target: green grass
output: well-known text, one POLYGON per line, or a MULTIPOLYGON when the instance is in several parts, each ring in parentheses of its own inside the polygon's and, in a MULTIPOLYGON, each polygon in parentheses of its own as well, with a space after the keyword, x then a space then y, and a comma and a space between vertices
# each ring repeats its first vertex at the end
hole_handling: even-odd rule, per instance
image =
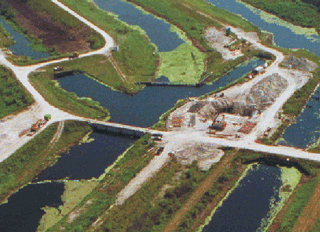
POLYGON ((127 150, 122 158, 116 162, 116 163, 102 179, 97 187, 86 197, 83 200, 73 211, 81 208, 81 212, 77 218, 69 224, 68 221, 68 216, 65 217, 48 231, 59 231, 60 226, 66 227, 66 231, 74 232, 72 231, 82 231, 86 229, 100 216, 108 209, 110 205, 114 203, 117 193, 122 190, 127 183, 144 167, 145 167, 154 156, 154 151, 148 151, 154 145, 150 140, 150 136, 146 135, 137 141, 132 147, 127 150), (85 204, 89 201, 93 202, 90 204, 85 204))
MULTIPOLYGON (((107 56, 101 55, 92 56, 66 61, 59 64, 61 66, 66 70, 76 70, 82 72, 103 84, 108 86, 113 89, 125 92, 130 94, 135 93, 140 90, 140 86, 133 84, 140 79, 133 80, 133 79, 127 81, 122 79, 110 61, 107 56)), ((48 70, 52 69, 53 65, 46 69, 48 70)), ((52 75, 52 72, 49 73, 52 75)))
POLYGON ((301 214, 304 208, 307 204, 308 202, 311 198, 319 181, 319 178, 315 178, 311 180, 310 180, 306 183, 303 184, 295 190, 293 196, 293 200, 285 212, 285 214, 281 222, 281 226, 280 227, 277 231, 282 232, 292 231, 293 228, 298 218, 301 214))
MULTIPOLYGON (((70 113, 90 118, 105 119, 109 118, 109 112, 99 104, 99 103, 87 98, 80 98, 74 93, 69 92, 65 90, 58 86, 58 82, 53 80, 53 66, 49 66, 44 68, 45 72, 35 72, 30 75, 30 80, 32 84, 49 103, 61 109, 70 113)), ((91 57, 91 59, 95 59, 98 57, 91 57)))
POLYGON ((320 80, 320 68, 319 68, 312 73, 314 77, 309 80, 304 86, 295 92, 291 98, 287 101, 283 107, 283 113, 289 115, 293 116, 297 116, 301 111, 301 110, 305 105, 310 96, 314 91, 316 87, 320 80))
POLYGON ((244 0, 244 2, 248 3, 256 7, 278 16, 283 19, 292 23, 298 25, 305 27, 315 27, 319 32, 320 26, 320 15, 318 11, 317 7, 299 0, 244 0))
POLYGON ((22 110, 27 109, 25 108, 30 105, 35 101, 32 97, 28 92, 16 78, 11 70, 7 69, 0 65, 0 84, 1 82, 0 89, 0 119, 8 115, 17 113, 22 110))
POLYGON ((185 42, 187 43, 182 44, 173 51, 169 52, 161 52, 160 54, 161 60, 161 64, 158 75, 160 76, 162 75, 168 77, 171 82, 196 83, 198 83, 205 68, 205 60, 207 56, 206 54, 201 52, 196 48, 189 42, 185 42))
POLYGON ((151 5, 149 0, 127 0, 142 7, 148 11, 153 13, 160 17, 164 18, 184 31, 194 44, 202 50, 206 50, 208 51, 212 50, 207 44, 206 40, 203 35, 205 30, 208 26, 215 26, 219 28, 221 27, 220 22, 241 27, 247 31, 255 31, 260 33, 258 28, 253 26, 251 23, 236 15, 230 13, 211 4, 206 1, 200 0, 189 0, 173 1, 169 0, 157 1, 153 1, 151 5))
POLYGON ((0 163, 0 202, 2 202, 10 195, 22 186, 30 182, 38 174, 56 161, 60 150, 65 148, 73 144, 90 131, 90 127, 86 123, 80 122, 66 122, 64 130, 59 140, 50 151, 48 148, 49 143, 57 129, 57 123, 51 125, 25 145, 19 149, 7 159, 0 163))
MULTIPOLYGON (((111 231, 126 231, 130 230, 137 231, 160 231, 156 228, 165 220, 168 215, 168 210, 172 213, 179 208, 179 204, 176 199, 173 199, 172 195, 166 194, 162 200, 156 200, 159 192, 165 184, 175 185, 175 181, 173 179, 177 172, 182 171, 182 166, 176 162, 167 163, 158 174, 149 181, 135 194, 130 198, 121 206, 110 210, 104 224, 99 230, 103 231, 107 229, 111 231), (126 218, 125 222, 122 218, 126 218)), ((188 193, 187 192, 180 192, 179 195, 183 195, 188 193)), ((170 189, 173 195, 175 191, 170 189)), ((179 190, 183 189, 183 187, 179 190)), ((176 190, 177 194, 178 190, 176 190)))
POLYGON ((138 81, 146 81, 154 78, 159 60, 159 56, 156 52, 156 47, 153 45, 145 34, 137 29, 126 24, 117 19, 114 15, 108 13, 98 8, 93 2, 85 0, 74 1, 72 0, 62 0, 63 3, 111 35, 115 39, 117 39, 117 43, 121 49, 117 52, 113 53, 113 55, 123 73, 124 73, 131 84, 138 81))
POLYGON ((10 32, 9 34, 3 26, 1 22, 0 24, 0 47, 3 48, 7 48, 13 45, 16 42, 12 39, 8 37, 10 37, 10 32))

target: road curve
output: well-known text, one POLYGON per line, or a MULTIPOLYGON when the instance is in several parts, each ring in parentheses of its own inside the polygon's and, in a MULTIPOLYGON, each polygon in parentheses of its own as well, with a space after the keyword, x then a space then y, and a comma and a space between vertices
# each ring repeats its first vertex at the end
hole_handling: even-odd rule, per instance
MULTIPOLYGON (((55 122, 69 120, 75 120, 82 118, 63 111, 53 106, 46 101, 42 96, 31 84, 28 79, 28 75, 38 69, 45 66, 70 60, 68 58, 64 58, 41 63, 33 65, 23 66, 17 66, 13 64, 7 60, 4 53, 0 50, 0 64, 5 66, 12 70, 16 77, 33 97, 35 101, 34 108, 38 108, 37 113, 34 113, 35 118, 42 118, 46 114, 51 114, 52 118, 39 133, 44 129, 51 124, 55 122)), ((104 31, 73 11, 63 4, 56 0, 51 1, 56 4, 60 7, 97 32, 102 35, 105 41, 105 46, 95 51, 89 52, 84 54, 80 54, 79 58, 83 57, 101 54, 107 55, 110 51, 115 45, 113 38, 104 31)), ((17 150, 33 138, 34 137, 30 137, 18 138, 19 130, 11 139, 11 142, 6 142, 5 144, 8 144, 5 149, 1 149, 0 154, 0 163, 7 158, 17 150)), ((15 119, 9 119, 1 123, 3 128, 10 128, 10 122, 15 119)), ((20 115, 22 115, 26 112, 22 112, 15 116, 16 119, 20 115)), ((4 144, 0 140, 0 146, 4 144)))

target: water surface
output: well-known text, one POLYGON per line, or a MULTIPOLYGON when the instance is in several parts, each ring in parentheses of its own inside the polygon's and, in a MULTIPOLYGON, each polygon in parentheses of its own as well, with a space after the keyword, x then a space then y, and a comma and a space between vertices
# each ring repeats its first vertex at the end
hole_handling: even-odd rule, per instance
POLYGON ((29 232, 36 231, 39 224, 40 218, 44 215, 45 211, 41 209, 46 206, 53 207, 58 207, 63 204, 61 197, 64 191, 64 183, 46 183, 42 184, 31 184, 21 189, 17 192, 10 196, 7 203, 0 205, 0 232, 29 232))
POLYGON ((313 143, 317 142, 320 136, 320 103, 319 99, 320 95, 320 89, 318 88, 313 96, 307 102, 303 112, 296 118, 297 122, 292 124, 288 127, 283 135, 285 142, 289 145, 297 147, 304 148, 313 143))
POLYGON ((269 23, 264 20, 257 14, 253 12, 249 9, 243 4, 235 0, 206 0, 212 3, 218 7, 225 9, 233 13, 238 14, 242 16, 254 25, 260 28, 269 32, 273 33, 275 42, 278 46, 286 48, 302 48, 307 49, 311 51, 320 56, 320 46, 319 36, 313 35, 312 38, 309 38, 304 35, 299 35, 294 33, 290 29, 277 24, 269 23), (317 41, 313 40, 317 39, 317 41))
POLYGON ((137 8, 132 4, 119 0, 94 0, 98 7, 104 10, 112 12, 118 15, 120 20, 124 21, 131 25, 137 25, 145 31, 152 42, 158 46, 159 52, 171 51, 178 47, 181 44, 185 42, 177 36, 178 35, 170 30, 171 26, 170 24, 150 14, 145 13, 137 8))
POLYGON ((47 58, 51 56, 47 53, 35 51, 32 47, 30 41, 27 40, 21 33, 17 31, 13 28, 1 17, 0 18, 0 23, 2 23, 3 27, 8 31, 13 38, 15 42, 15 44, 9 47, 13 54, 18 55, 31 57, 32 59, 37 60, 43 58, 47 58))
POLYGON ((189 97, 196 97, 210 92, 231 83, 250 71, 255 65, 260 65, 265 61, 254 59, 248 63, 240 66, 218 80, 211 85, 205 85, 199 88, 191 87, 146 87, 137 94, 133 96, 130 96, 118 91, 114 91, 107 87, 89 78, 83 74, 77 74, 70 76, 57 79, 61 87, 71 92, 75 92, 80 97, 90 97, 94 100, 99 102, 103 106, 109 110, 111 114, 111 121, 116 122, 144 127, 150 127, 158 121, 159 116, 174 106, 177 100, 189 97))
POLYGON ((118 156, 122 154, 128 147, 136 141, 136 139, 122 136, 117 136, 110 134, 99 133, 93 132, 90 136, 91 142, 71 147, 67 154, 62 154, 57 163, 42 172, 35 181, 52 180, 57 180, 66 178, 74 180, 77 179, 90 179, 94 177, 97 178, 103 173, 107 167, 114 163, 118 156))
POLYGON ((210 222, 210 223, 203 228, 203 232, 254 232, 259 228, 263 219, 267 218, 270 208, 271 202, 276 203, 280 201, 279 194, 279 190, 282 184, 281 177, 281 169, 277 167, 262 164, 260 165, 253 165, 252 169, 250 169, 246 175, 239 183, 238 187, 235 188, 223 203, 222 206, 217 209, 210 222))

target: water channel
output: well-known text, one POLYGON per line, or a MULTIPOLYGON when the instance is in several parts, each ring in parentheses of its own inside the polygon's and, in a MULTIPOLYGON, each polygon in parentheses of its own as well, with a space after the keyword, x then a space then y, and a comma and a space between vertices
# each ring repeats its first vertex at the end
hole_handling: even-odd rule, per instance
POLYGON ((240 181, 238 186, 228 197, 223 203, 222 207, 218 208, 215 213, 213 218, 209 224, 203 228, 203 232, 219 231, 228 232, 252 232, 257 230, 260 226, 262 219, 266 218, 270 209, 271 198, 275 204, 280 200, 279 193, 280 188, 282 185, 280 168, 262 164, 260 165, 254 165, 248 172, 244 178, 240 181))
POLYGON ((307 49, 311 51, 320 56, 320 36, 316 35, 303 35, 297 34, 288 28, 277 24, 268 22, 261 17, 258 10, 254 12, 252 11, 239 1, 235 0, 206 0, 211 3, 212 3, 218 7, 239 15, 246 19, 254 25, 266 31, 273 33, 274 37, 274 41, 278 46, 286 48, 302 48, 307 49))
MULTIPOLYGON (((319 100, 320 90, 319 87, 315 92, 313 96, 309 100, 306 105, 303 112, 296 118, 296 122, 288 127, 283 135, 285 141, 283 142, 287 145, 303 148, 307 147, 307 146, 317 142, 320 137, 320 104, 319 100)), ((281 144, 282 141, 278 142, 281 144)))
POLYGON ((103 106, 109 110, 111 114, 111 121, 121 123, 146 127, 151 126, 157 122, 161 114, 173 107, 177 100, 189 97, 196 97, 210 92, 226 85, 236 80, 251 70, 254 66, 262 64, 262 60, 254 59, 246 64, 238 67, 212 84, 203 86, 199 88, 191 87, 147 87, 134 96, 130 96, 118 91, 114 91, 107 87, 82 74, 78 74, 58 79, 60 86, 68 91, 76 93, 79 97, 90 97, 94 100, 99 102, 103 106))
MULTIPOLYGON (((233 0, 225 0, 221 1, 217 0, 206 0, 212 3, 219 7, 227 10, 233 13, 239 14, 252 23, 260 28, 269 32, 273 33, 275 42, 278 46, 288 48, 304 48, 315 53, 316 55, 320 56, 320 35, 313 35, 297 34, 288 28, 274 23, 266 22, 259 14, 260 10, 252 11, 239 1, 233 0)), ((289 145, 303 148, 317 141, 320 136, 320 100, 312 98, 307 102, 305 110, 297 118, 297 123, 291 125, 285 132, 283 136, 285 143, 289 145)), ((316 96, 318 97, 320 91, 319 88, 316 92, 316 96)))
MULTIPOLYGON (((141 126, 150 126, 158 121, 158 117, 173 106, 176 101, 191 96, 199 96, 214 90, 219 87, 224 86, 240 77, 262 61, 252 61, 245 65, 241 66, 211 85, 207 85, 200 88, 170 87, 162 87, 146 88, 133 97, 112 90, 81 74, 59 79, 60 86, 69 91, 75 92, 79 96, 89 96, 111 111, 112 121, 141 126)), ((64 178, 77 179, 83 178, 87 179, 98 175, 122 153, 134 140, 127 138, 123 138, 97 133, 90 135, 95 141, 73 147, 68 154, 62 156, 58 163, 41 174, 37 180, 54 180, 64 178), (88 159, 94 158, 93 162, 88 165, 88 159), (113 144, 109 149, 105 144, 113 144), (93 166, 98 168, 88 168, 93 166)), ((20 190, 9 198, 8 203, 0 206, 1 217, 0 231, 34 231, 43 212, 40 208, 46 205, 56 207, 61 204, 61 196, 64 190, 63 183, 31 184, 20 190), (14 224, 20 227, 9 227, 14 224), (9 217, 12 221, 4 220, 9 217), (27 209, 21 213, 20 209, 27 209), (30 194, 35 198, 30 199, 30 194), (41 192, 44 188, 45 193, 41 192)), ((279 169, 261 164, 260 168, 255 168, 245 177, 240 185, 240 189, 231 194, 233 198, 228 198, 219 210, 219 217, 214 216, 212 220, 218 220, 221 224, 222 213, 236 202, 242 206, 237 209, 245 211, 257 210, 258 206, 253 208, 252 199, 256 200, 261 209, 260 216, 253 215, 245 218, 250 225, 253 217, 257 226, 266 215, 271 198, 277 199, 276 190, 280 187, 279 176, 279 169), (248 194, 253 194, 246 198, 251 202, 242 205, 242 201, 248 194), (260 181, 263 175, 269 181, 260 181), (257 184, 251 186, 251 182, 257 184), (229 205, 224 205, 230 201, 229 205)), ((258 26, 274 33, 276 43, 281 46, 288 47, 298 47, 302 45, 311 50, 318 50, 317 42, 311 42, 303 36, 292 34, 290 30, 283 32, 287 29, 270 23, 270 30, 263 27, 264 21, 258 21, 259 17, 239 3, 231 1, 221 1, 219 7, 232 7, 241 9, 239 13, 246 12, 246 16, 258 26), (309 41, 312 46, 308 47, 309 41), (284 33, 289 33, 288 37, 284 33)), ((177 40, 175 34, 170 34, 166 39, 162 38, 157 43, 157 34, 163 26, 155 27, 153 23, 149 25, 150 32, 140 23, 147 23, 148 21, 132 14, 137 9, 130 4, 118 1, 112 1, 115 5, 101 6, 107 1, 99 0, 94 1, 104 9, 112 9, 118 13, 121 20, 126 14, 128 19, 135 20, 148 34, 153 42, 159 47, 159 51, 169 51, 177 47, 182 41, 177 40)), ((171 25, 167 24, 166 31, 160 32, 162 36, 168 33, 171 25)), ((147 14, 141 14, 145 17, 155 18, 147 14)), ((155 19, 165 24, 163 20, 155 19)), ((218 1, 209 0, 214 3, 218 1)), ((208 227, 215 224, 210 223, 208 227)), ((21 43, 16 40, 17 44, 21 43)))
MULTIPOLYGON (((261 168, 258 168, 254 173, 251 171, 240 181, 240 186, 235 189, 223 203, 221 207, 215 212, 207 226, 204 227, 203 231, 247 231, 245 232, 257 231, 261 224, 266 218, 270 209, 270 201, 274 199, 274 203, 280 200, 276 193, 277 188, 279 188, 279 177, 275 174, 279 172, 279 168, 267 166, 269 170, 262 170, 263 179, 267 177, 267 181, 264 181, 262 185, 258 178, 262 176, 259 173, 261 168), (273 194, 270 188, 273 187, 273 194), (248 182, 244 186, 243 182, 248 182), (272 181, 274 185, 269 185, 272 181)), ((222 1, 214 0, 206 0, 233 13, 239 14, 260 28, 274 34, 274 41, 279 46, 287 48, 305 48, 320 56, 319 41, 319 36, 313 35, 310 39, 310 36, 300 35, 294 33, 289 29, 279 25, 266 22, 256 13, 250 10, 238 1, 232 0, 226 0, 222 1)), ((305 147, 310 143, 317 141, 319 138, 319 118, 320 106, 319 101, 315 98, 311 98, 308 102, 305 110, 297 119, 298 122, 289 127, 283 136, 288 143, 294 146, 305 147)), ((317 90, 315 95, 317 96, 319 90, 317 90)))
POLYGON ((170 30, 172 26, 164 21, 142 11, 138 9, 132 4, 123 1, 117 0, 108 1, 104 0, 94 0, 94 1, 98 7, 104 10, 112 12, 118 15, 119 19, 131 25, 137 25, 145 31, 152 42, 157 45, 159 52, 171 51, 178 47, 181 44, 185 42, 177 36, 178 35, 170 30))
POLYGON ((1 17, 0 18, 0 22, 6 30, 13 38, 15 42, 16 43, 8 48, 12 51, 13 55, 19 55, 31 57, 32 59, 37 60, 50 57, 51 56, 47 53, 35 51, 32 47, 30 41, 27 40, 22 34, 17 31, 10 25, 1 17))

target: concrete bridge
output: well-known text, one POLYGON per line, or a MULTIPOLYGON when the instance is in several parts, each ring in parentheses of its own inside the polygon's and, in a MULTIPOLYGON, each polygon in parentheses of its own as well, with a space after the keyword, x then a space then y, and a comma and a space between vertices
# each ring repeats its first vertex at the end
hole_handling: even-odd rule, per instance
POLYGON ((88 122, 90 126, 91 126, 96 129, 100 130, 104 130, 112 133, 116 133, 141 137, 145 134, 149 134, 154 135, 158 134, 164 135, 162 134, 168 133, 167 132, 155 130, 149 128, 145 128, 136 126, 122 124, 118 123, 101 121, 97 120, 82 120, 88 122))

